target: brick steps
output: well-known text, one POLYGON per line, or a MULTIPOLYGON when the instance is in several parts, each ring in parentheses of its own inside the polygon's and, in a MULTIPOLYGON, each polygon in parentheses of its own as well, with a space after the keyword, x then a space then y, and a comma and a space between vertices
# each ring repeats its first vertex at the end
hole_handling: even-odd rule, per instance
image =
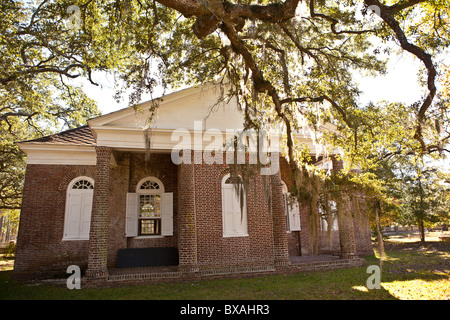
POLYGON ((175 267, 165 269, 151 268, 135 268, 111 269, 107 281, 109 284, 120 283, 155 282, 209 279, 219 277, 221 278, 257 275, 266 275, 284 273, 291 273, 311 271, 328 270, 341 268, 356 267, 362 266, 366 263, 364 259, 341 259, 329 256, 325 257, 317 256, 319 257, 296 257, 297 259, 291 259, 291 263, 283 268, 278 269, 271 265, 261 266, 252 266, 234 267, 215 269, 211 268, 207 269, 201 269, 196 272, 184 272, 180 271, 175 267))

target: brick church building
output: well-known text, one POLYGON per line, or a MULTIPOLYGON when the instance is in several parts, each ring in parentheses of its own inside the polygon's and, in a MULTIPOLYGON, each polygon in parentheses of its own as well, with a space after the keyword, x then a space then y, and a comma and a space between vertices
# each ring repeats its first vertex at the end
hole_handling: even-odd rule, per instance
MULTIPOLYGON (((233 100, 217 105, 218 90, 213 86, 199 86, 175 92, 158 101, 159 107, 149 130, 147 125, 152 101, 141 104, 142 112, 128 108, 88 120, 85 126, 38 139, 18 143, 27 156, 27 167, 17 245, 15 273, 19 278, 42 278, 64 273, 69 265, 78 265, 86 280, 101 282, 186 279, 272 273, 360 265, 363 261, 356 256, 372 253, 368 220, 353 219, 352 234, 355 250, 353 259, 339 257, 340 251, 338 224, 334 221, 331 233, 327 233, 327 221, 320 222, 320 255, 315 261, 308 251, 307 209, 288 201, 292 180, 286 160, 273 151, 277 158, 275 170, 269 175, 258 174, 252 177, 244 192, 236 192, 236 188, 244 188, 242 184, 233 184, 227 158, 209 150, 210 145, 223 146, 228 133, 242 130, 243 117, 233 100), (205 150, 215 157, 212 161, 203 155, 205 150), (308 264, 300 263, 309 256, 308 264)), ((321 160, 317 165, 336 169, 340 164, 331 156, 330 160, 321 160)), ((315 147, 308 135, 299 134, 296 138, 309 145, 311 152, 315 153, 315 147)))

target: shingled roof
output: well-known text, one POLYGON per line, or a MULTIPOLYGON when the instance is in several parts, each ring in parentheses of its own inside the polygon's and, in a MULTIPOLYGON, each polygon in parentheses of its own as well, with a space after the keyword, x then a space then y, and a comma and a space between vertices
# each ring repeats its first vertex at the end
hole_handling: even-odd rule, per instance
POLYGON ((96 142, 88 125, 72 129, 47 136, 32 140, 22 141, 24 143, 37 143, 41 144, 43 143, 47 144, 70 145, 96 146, 96 142))

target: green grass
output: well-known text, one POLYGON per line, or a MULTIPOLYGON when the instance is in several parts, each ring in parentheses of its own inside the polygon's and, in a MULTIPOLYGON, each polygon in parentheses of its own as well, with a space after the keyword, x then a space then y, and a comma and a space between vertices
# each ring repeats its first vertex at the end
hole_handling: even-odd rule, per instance
POLYGON ((450 273, 450 243, 434 243, 423 246, 416 243, 386 244, 387 257, 383 262, 381 281, 381 289, 366 289, 366 282, 370 274, 366 273, 368 265, 379 264, 379 260, 374 256, 365 258, 368 264, 364 267, 314 272, 306 272, 288 275, 264 276, 250 278, 210 280, 140 285, 109 288, 70 290, 63 285, 54 285, 38 283, 25 285, 16 283, 10 279, 11 267, 6 263, 0 264, 0 299, 27 299, 31 300, 44 299, 48 300, 71 299, 85 300, 120 299, 143 300, 147 299, 158 300, 267 300, 342 299, 377 300, 400 299, 450 299, 449 277, 450 273))

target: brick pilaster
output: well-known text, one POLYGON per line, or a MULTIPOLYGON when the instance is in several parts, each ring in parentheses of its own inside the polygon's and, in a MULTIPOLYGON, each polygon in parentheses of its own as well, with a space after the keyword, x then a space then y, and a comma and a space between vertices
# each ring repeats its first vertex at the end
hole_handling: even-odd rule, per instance
POLYGON ((178 239, 179 261, 179 270, 183 272, 193 272, 198 271, 197 258, 197 241, 195 197, 195 168, 193 164, 189 164, 181 163, 178 167, 178 220, 179 232, 178 239))
POLYGON ((348 196, 343 193, 340 201, 337 201, 338 217, 338 221, 339 235, 341 250, 341 259, 354 259, 358 258, 356 250, 356 244, 354 230, 353 220, 351 212, 350 204, 350 200, 348 196))
POLYGON ((289 264, 288 242, 287 237, 287 229, 285 213, 285 206, 283 194, 283 187, 281 178, 280 171, 277 171, 277 173, 271 176, 272 188, 272 208, 273 228, 274 248, 275 266, 284 266, 289 264))
POLYGON ((309 255, 311 254, 310 245, 309 241, 310 242, 308 222, 308 216, 310 211, 310 207, 309 204, 305 204, 304 202, 299 202, 300 226, 301 224, 300 237, 301 251, 301 255, 309 255))
POLYGON ((97 160, 96 169, 92 211, 91 220, 89 244, 89 249, 88 266, 86 274, 88 279, 104 279, 108 276, 107 265, 108 228, 109 193, 109 178, 110 170, 111 148, 105 147, 96 147, 97 160))

